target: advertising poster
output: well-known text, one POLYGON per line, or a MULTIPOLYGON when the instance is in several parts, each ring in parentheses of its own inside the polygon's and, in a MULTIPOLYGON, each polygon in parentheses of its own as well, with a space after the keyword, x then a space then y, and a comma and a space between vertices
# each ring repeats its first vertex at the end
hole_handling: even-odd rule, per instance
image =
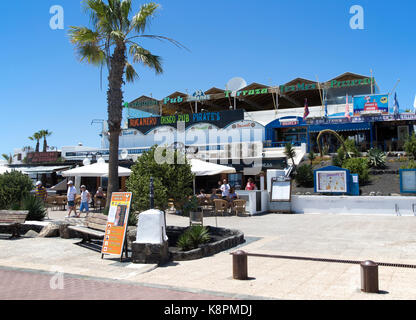
POLYGON ((111 203, 109 211, 106 229, 101 254, 121 255, 123 251, 123 246, 125 239, 127 228, 129 214, 132 196, 132 193, 124 192, 119 193, 112 193, 111 203))
POLYGON ((347 193, 347 175, 346 171, 316 171, 317 191, 319 193, 347 193))
POLYGON ((388 97, 387 93, 382 95, 372 95, 358 96, 354 96, 354 116, 358 116, 368 114, 380 113, 381 114, 389 114, 388 106, 389 107, 388 101, 388 97))

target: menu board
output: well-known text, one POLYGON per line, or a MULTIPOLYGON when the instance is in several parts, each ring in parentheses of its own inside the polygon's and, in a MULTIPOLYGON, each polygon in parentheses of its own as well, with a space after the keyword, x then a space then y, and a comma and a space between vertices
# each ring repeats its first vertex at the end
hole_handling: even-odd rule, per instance
POLYGON ((106 229, 101 253, 104 254, 117 255, 121 255, 123 251, 123 247, 125 239, 131 202, 132 197, 132 193, 123 192, 125 193, 112 193, 111 203, 109 211, 106 229))
POLYGON ((400 170, 401 190, 401 192, 406 193, 416 193, 416 170, 400 170))
POLYGON ((273 179, 272 182, 270 197, 270 201, 273 202, 290 202, 291 200, 291 184, 292 186, 291 180, 287 180, 281 181, 273 179))
POLYGON ((347 193, 347 171, 316 171, 316 193, 347 193))

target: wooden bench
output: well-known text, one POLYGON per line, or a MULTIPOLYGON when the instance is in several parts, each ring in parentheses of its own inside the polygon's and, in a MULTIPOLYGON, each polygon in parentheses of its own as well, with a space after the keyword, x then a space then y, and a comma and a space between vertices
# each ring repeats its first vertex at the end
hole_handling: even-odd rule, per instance
POLYGON ((92 237, 97 238, 102 238, 104 237, 107 224, 108 217, 106 215, 97 213, 90 213, 85 220, 85 226, 70 226, 67 228, 76 231, 82 235, 83 241, 81 242, 90 242, 92 237))
POLYGON ((30 211, 15 211, 1 210, 0 213, 0 225, 3 226, 11 226, 12 228, 12 234, 10 238, 11 239, 18 238, 20 237, 19 228, 20 225, 25 223, 25 221, 29 212, 30 211))

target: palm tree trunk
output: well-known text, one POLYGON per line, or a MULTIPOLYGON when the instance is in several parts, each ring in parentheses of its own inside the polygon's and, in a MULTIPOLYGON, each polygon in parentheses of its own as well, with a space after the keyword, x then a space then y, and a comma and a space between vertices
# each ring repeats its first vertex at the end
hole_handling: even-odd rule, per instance
POLYGON ((111 58, 111 65, 108 79, 109 81, 109 88, 107 93, 108 109, 109 141, 109 175, 107 195, 107 207, 109 207, 112 193, 119 191, 118 164, 119 140, 119 136, 121 132, 122 112, 123 93, 121 88, 124 83, 123 78, 126 60, 125 51, 126 53, 126 47, 124 43, 120 42, 117 45, 111 58))
POLYGON ((34 150, 38 153, 39 152, 40 144, 39 140, 37 140, 36 146, 36 150, 34 150))
POLYGON ((47 152, 47 144, 46 137, 44 137, 43 148, 43 152, 47 152))

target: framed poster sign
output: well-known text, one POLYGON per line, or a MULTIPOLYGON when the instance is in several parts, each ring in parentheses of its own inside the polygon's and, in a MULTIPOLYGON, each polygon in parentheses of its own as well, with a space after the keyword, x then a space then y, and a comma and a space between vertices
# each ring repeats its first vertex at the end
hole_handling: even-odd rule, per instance
POLYGON ((128 220, 132 197, 132 193, 126 192, 119 193, 112 193, 111 203, 109 211, 106 229, 101 253, 104 255, 118 255, 122 256, 123 248, 127 250, 127 247, 124 247, 126 238, 126 233, 128 225, 128 220))
POLYGON ((416 169, 400 169, 400 192, 403 193, 416 193, 416 169))
POLYGON ((348 193, 347 184, 347 171, 339 171, 316 171, 315 174, 316 191, 314 192, 321 193, 348 193))
POLYGON ((291 200, 291 192, 292 184, 291 180, 281 180, 274 178, 271 183, 270 201, 273 202, 290 202, 291 200))

